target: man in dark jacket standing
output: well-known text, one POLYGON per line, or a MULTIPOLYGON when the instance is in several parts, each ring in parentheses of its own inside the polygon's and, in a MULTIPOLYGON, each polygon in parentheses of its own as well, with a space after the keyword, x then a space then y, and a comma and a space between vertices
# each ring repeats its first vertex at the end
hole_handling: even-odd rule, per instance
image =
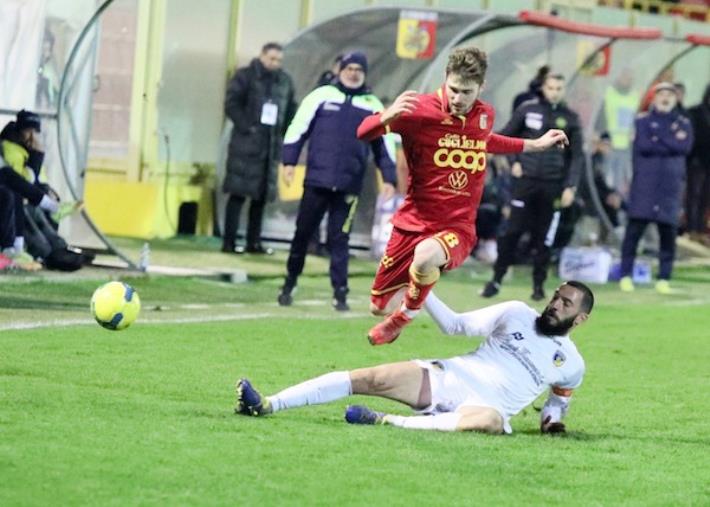
POLYGON ((620 287, 622 291, 629 292, 635 290, 631 275, 639 241, 649 222, 656 223, 660 238, 658 280, 655 287, 659 293, 666 294, 672 292, 669 285, 675 252, 675 244, 686 171, 686 157, 693 144, 693 131, 689 120, 676 111, 677 95, 673 83, 661 82, 655 86, 652 106, 649 112, 638 116, 635 123, 635 137, 633 145, 633 175, 627 209, 629 220, 622 246, 621 276, 620 287))
POLYGON ((545 298, 543 285, 546 278, 550 255, 550 248, 553 244, 560 215, 559 209, 569 207, 574 201, 577 184, 584 166, 583 139, 578 115, 563 102, 565 87, 564 77, 558 74, 548 74, 543 81, 540 97, 523 103, 515 110, 511 119, 500 133, 507 136, 515 136, 529 139, 538 137, 550 128, 563 130, 569 139, 569 150, 551 150, 543 152, 527 152, 518 154, 512 166, 513 185, 509 223, 507 231, 498 241, 498 257, 494 267, 494 275, 479 294, 486 298, 493 297, 498 293, 504 276, 513 261, 517 243, 524 232, 529 231, 531 235, 530 243, 535 252, 533 260, 533 291, 531 297, 535 301, 545 298))
POLYGON ((328 213, 328 238, 330 254, 330 277, 334 292, 333 307, 339 311, 347 311, 349 235, 368 160, 368 150, 372 150, 384 181, 383 195, 387 199, 393 196, 396 179, 393 141, 381 138, 368 142, 358 140, 356 133, 359 125, 364 118, 383 109, 382 103, 371 92, 365 83, 367 60, 364 53, 352 52, 342 56, 337 82, 317 88, 304 98, 286 134, 283 153, 284 177, 287 184, 291 184, 296 164, 303 145, 309 140, 307 168, 304 184, 304 191, 296 221, 296 228, 287 264, 287 276, 278 298, 279 305, 286 306, 292 304, 292 292, 303 269, 309 240, 327 210, 328 213))
POLYGON ((290 76, 281 69, 283 53, 281 45, 272 42, 264 45, 258 58, 253 59, 249 66, 238 69, 228 85, 225 103, 225 113, 234 124, 228 150, 227 169, 222 191, 231 195, 226 205, 222 252, 273 253, 271 249, 264 248, 261 243, 261 230, 265 204, 275 199, 278 166, 280 162, 284 133, 295 112, 294 87, 290 76), (234 246, 241 210, 246 198, 251 198, 245 248, 234 246))
POLYGON ((687 229, 691 239, 710 246, 710 238, 706 232, 705 216, 710 200, 710 85, 708 85, 703 96, 701 103, 689 109, 688 114, 693 128, 694 142, 692 150, 688 158, 688 172, 686 212, 687 218, 687 229))

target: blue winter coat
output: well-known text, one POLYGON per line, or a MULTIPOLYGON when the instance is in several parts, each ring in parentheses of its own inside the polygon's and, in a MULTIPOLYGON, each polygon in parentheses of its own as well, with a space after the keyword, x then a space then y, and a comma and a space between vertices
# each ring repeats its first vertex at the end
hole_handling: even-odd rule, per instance
POLYGON ((663 113, 653 111, 638 116, 635 122, 635 137, 633 145, 633 175, 627 209, 630 218, 643 219, 673 225, 678 225, 686 173, 686 156, 693 145, 693 134, 692 127, 688 119, 677 112, 663 113))
POLYGON ((361 192, 370 148, 385 182, 395 184, 394 141, 388 136, 380 137, 370 142, 361 141, 356 136, 357 129, 364 118, 383 109, 381 102, 365 89, 355 92, 338 85, 326 85, 316 89, 304 98, 285 136, 282 156, 284 165, 295 165, 298 161, 301 150, 308 139, 307 168, 304 185, 312 187, 325 188, 357 195, 361 192))

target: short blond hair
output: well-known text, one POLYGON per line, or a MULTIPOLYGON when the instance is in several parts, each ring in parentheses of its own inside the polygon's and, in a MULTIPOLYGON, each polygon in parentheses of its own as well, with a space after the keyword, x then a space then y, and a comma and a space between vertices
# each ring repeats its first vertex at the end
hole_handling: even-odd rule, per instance
POLYGON ((446 68, 446 75, 453 74, 457 74, 465 81, 474 81, 480 85, 484 82, 487 69, 487 56, 485 52, 475 47, 467 47, 454 50, 449 56, 446 68))

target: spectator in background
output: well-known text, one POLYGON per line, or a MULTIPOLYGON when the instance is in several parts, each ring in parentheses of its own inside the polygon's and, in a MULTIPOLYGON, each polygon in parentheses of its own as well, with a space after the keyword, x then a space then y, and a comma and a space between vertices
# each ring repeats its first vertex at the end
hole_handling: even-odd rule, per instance
POLYGON ((343 56, 342 54, 338 54, 335 58, 332 63, 331 68, 323 72, 319 78, 317 83, 316 88, 327 85, 334 84, 337 82, 340 69, 341 63, 343 56))
POLYGON ((366 83, 367 61, 365 53, 354 52, 343 55, 337 83, 317 88, 304 98, 286 134, 283 155, 284 178, 287 184, 292 184, 295 166, 305 142, 309 140, 308 157, 303 196, 296 221, 296 228, 287 264, 287 276, 278 298, 281 307, 292 304, 292 293, 304 266, 308 243, 326 211, 328 212, 328 239, 330 255, 330 274, 333 291, 333 307, 339 311, 347 311, 349 235, 368 161, 368 149, 372 150, 384 181, 383 197, 387 199, 394 195, 395 176, 394 145, 386 146, 384 138, 378 138, 368 143, 357 139, 357 128, 364 118, 383 109, 383 105, 371 92, 366 83))
POLYGON ((574 201, 577 185, 584 166, 583 141, 579 117, 563 101, 565 90, 565 78, 558 74, 548 74, 543 83, 541 97, 524 103, 514 111, 513 116, 500 133, 506 136, 533 139, 550 128, 563 130, 569 139, 569 149, 517 154, 510 171, 514 179, 512 193, 510 218, 507 231, 498 241, 498 255, 494 268, 493 279, 486 284, 480 295, 486 298, 495 296, 509 267, 513 264, 516 247, 521 236, 527 231, 531 233, 531 245, 535 250, 533 261, 533 290, 531 298, 537 301, 545 297, 543 286, 546 278, 550 255, 550 247, 554 238, 559 209, 569 207, 574 201))
POLYGON ((675 80, 675 75, 673 67, 666 67, 658 74, 644 94, 639 107, 638 110, 642 112, 646 112, 651 108, 655 95, 655 87, 660 83, 673 83, 675 80))
POLYGON ((284 133, 295 112, 294 85, 289 75, 281 69, 283 56, 282 46, 273 42, 264 45, 258 58, 254 58, 248 66, 238 69, 226 88, 225 114, 234 124, 228 150, 227 168, 222 190, 230 195, 226 208, 222 252, 241 253, 270 254, 274 252, 269 248, 264 248, 261 242, 262 221, 266 202, 275 200, 278 165, 280 161, 284 133), (236 246, 236 236, 242 207, 247 198, 251 199, 246 237, 246 248, 236 246))
POLYGON ((677 95, 674 85, 670 82, 657 84, 651 109, 637 118, 635 124, 636 133, 633 146, 633 177, 627 207, 629 219, 622 246, 621 274, 620 287, 622 291, 631 292, 634 288, 631 275, 639 241, 650 221, 656 223, 660 238, 658 279, 655 290, 665 295, 671 292, 669 281, 671 276, 675 252, 675 242, 681 206, 686 169, 686 157, 693 144, 693 131, 689 120, 676 111, 677 95))
POLYGON ((541 87, 546 77, 550 72, 550 68, 547 64, 539 68, 536 75, 530 82, 526 91, 520 93, 514 98, 511 111, 513 111, 524 102, 530 100, 539 98, 541 94, 541 87))
POLYGON ((56 107, 57 95, 59 91, 60 82, 60 78, 54 53, 55 37, 51 30, 45 28, 39 67, 38 72, 37 95, 36 93, 37 106, 40 108, 52 109, 56 107))
MULTIPOLYGON (((621 196, 613 189, 608 186, 605 179, 607 159, 608 155, 611 151, 610 135, 606 131, 593 140, 593 153, 591 157, 593 182, 604 212, 615 229, 619 225, 618 214, 622 201, 621 196)), ((572 241, 577 222, 583 215, 598 216, 599 212, 594 204, 588 182, 587 174, 582 174, 579 183, 577 197, 574 204, 561 210, 560 222, 553 246, 553 259, 559 258, 560 251, 572 241)), ((603 243, 606 238, 606 229, 602 227, 602 233, 599 238, 603 243)))
POLYGON ((676 107, 679 113, 680 113, 687 117, 687 110, 684 105, 684 101, 686 92, 686 86, 681 82, 675 82, 674 85, 677 94, 678 100, 676 107))
MULTIPOLYGON (((0 133, 0 146, 4 160, 0 166, 0 186, 11 192, 12 212, 12 224, 9 231, 5 228, 2 243, 5 255, 11 259, 17 268, 29 271, 35 271, 42 268, 27 251, 33 252, 33 244, 26 245, 25 232, 28 226, 31 233, 36 222, 30 216, 43 216, 43 212, 47 212, 55 228, 58 222, 78 210, 84 205, 80 202, 59 202, 59 198, 51 188, 40 180, 44 155, 39 136, 41 129, 41 121, 39 115, 24 109, 17 114, 16 121, 9 122, 0 133), (25 198, 32 207, 25 210, 24 203, 25 198), (9 237, 13 238, 12 245, 7 245, 9 237)), ((0 220, 4 222, 7 217, 6 204, 2 213, 4 218, 0 220)), ((29 234, 30 238, 37 238, 37 234, 29 234)))
MULTIPOLYGON (((622 201, 621 195, 613 188, 608 185, 605 178, 606 170, 609 156, 612 151, 611 142, 611 138, 608 132, 603 132, 594 140, 593 151, 591 158, 594 184, 604 211, 614 227, 619 226, 618 212, 621 207, 622 201)), ((583 177, 580 183, 580 189, 579 196, 583 200, 585 211, 590 214, 596 214, 593 209, 592 199, 586 177, 583 177)))
MULTIPOLYGON (((12 191, 13 223, 10 231, 5 230, 3 245, 3 253, 22 269, 33 271, 42 268, 25 250, 25 226, 24 199, 27 199, 30 205, 38 207, 50 213, 53 220, 57 222, 81 208, 82 203, 68 202, 60 202, 49 194, 49 187, 40 182, 40 175, 44 158, 44 153, 38 136, 41 130, 41 121, 38 115, 30 111, 22 110, 17 113, 16 121, 9 122, 0 133, 0 143, 2 159, 0 159, 0 187, 12 191), (12 235, 12 245, 5 244, 12 235)), ((0 222, 6 219, 8 211, 4 211, 4 218, 0 222)), ((8 193, 4 192, 6 198, 8 193)))
POLYGON ((628 68, 624 68, 612 85, 607 88, 604 98, 604 126, 599 130, 606 130, 611 135, 611 145, 612 149, 609 155, 609 162, 607 178, 607 185, 624 195, 628 192, 628 187, 631 176, 631 144, 634 118, 639 106, 640 96, 638 92, 633 89, 633 72, 628 68))
POLYGON ((692 150, 688 158, 686 202, 687 228, 691 239, 710 246, 710 238, 706 233, 706 226, 705 219, 710 198, 710 83, 705 90, 701 103, 688 110, 688 115, 693 127, 694 139, 692 150))

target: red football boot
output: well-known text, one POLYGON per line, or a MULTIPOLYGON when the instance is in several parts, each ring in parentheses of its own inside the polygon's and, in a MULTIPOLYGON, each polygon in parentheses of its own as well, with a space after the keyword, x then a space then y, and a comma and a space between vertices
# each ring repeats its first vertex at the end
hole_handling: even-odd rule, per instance
POLYGON ((405 315, 401 310, 397 310, 372 328, 368 334, 368 339, 371 345, 379 345, 391 343, 396 340, 405 326, 410 323, 412 319, 405 315))

